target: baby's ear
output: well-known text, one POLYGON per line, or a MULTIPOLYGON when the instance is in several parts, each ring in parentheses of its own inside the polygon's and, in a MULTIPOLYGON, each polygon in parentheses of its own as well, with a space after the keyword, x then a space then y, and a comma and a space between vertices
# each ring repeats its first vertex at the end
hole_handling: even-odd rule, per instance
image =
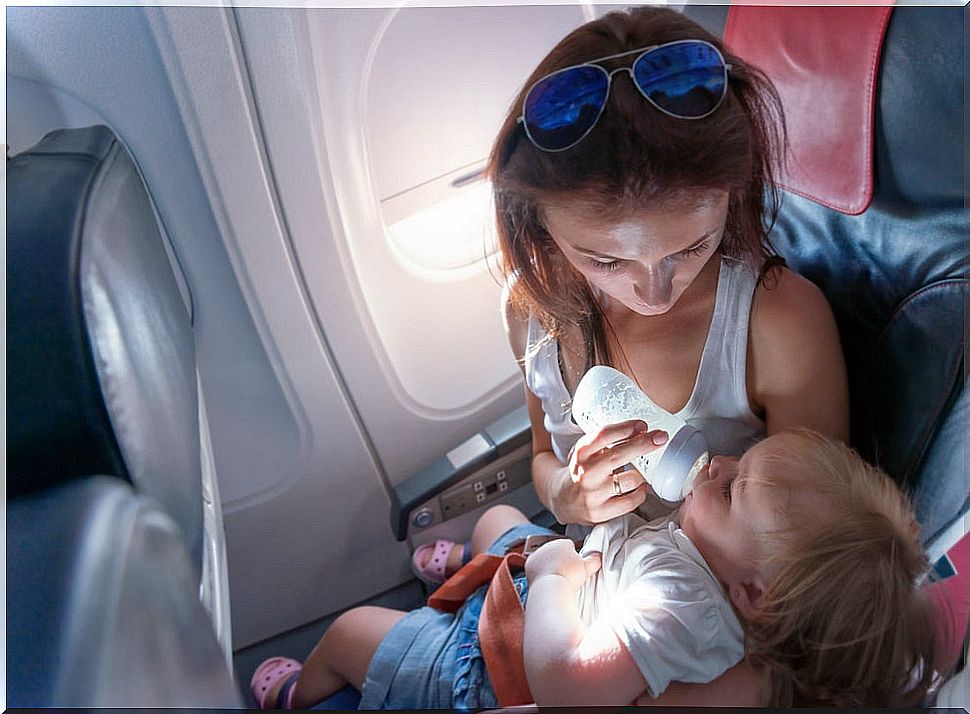
POLYGON ((750 621, 756 620, 763 610, 764 604, 764 596, 767 590, 764 582, 760 576, 754 576, 753 578, 736 582, 731 585, 729 595, 732 603, 745 620, 750 621))

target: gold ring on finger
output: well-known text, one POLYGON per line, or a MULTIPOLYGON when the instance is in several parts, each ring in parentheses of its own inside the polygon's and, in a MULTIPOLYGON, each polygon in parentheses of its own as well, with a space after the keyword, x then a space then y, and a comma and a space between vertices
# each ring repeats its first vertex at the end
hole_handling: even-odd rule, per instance
POLYGON ((612 476, 613 490, 615 496, 619 496, 623 494, 622 488, 620 484, 618 474, 614 473, 612 476))

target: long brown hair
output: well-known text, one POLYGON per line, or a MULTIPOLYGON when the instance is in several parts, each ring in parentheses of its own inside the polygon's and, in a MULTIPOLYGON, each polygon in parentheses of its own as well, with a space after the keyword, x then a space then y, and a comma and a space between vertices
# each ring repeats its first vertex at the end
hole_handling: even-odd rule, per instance
POLYGON ((760 615, 745 624, 748 654, 768 670, 772 706, 888 707, 921 705, 933 680, 935 657, 930 607, 919 587, 929 565, 919 538, 919 528, 907 499, 892 480, 845 445, 803 428, 784 436, 792 447, 753 480, 787 490, 786 504, 769 531, 761 534, 760 569, 770 582, 760 615))
POLYGON ((493 146, 487 169, 494 190, 498 239, 510 302, 523 314, 533 314, 551 338, 561 338, 568 327, 578 327, 586 343, 586 368, 597 362, 612 363, 604 316, 584 278, 566 261, 545 229, 542 206, 554 200, 578 201, 604 215, 622 215, 638 208, 664 206, 706 189, 728 190, 729 204, 725 233, 719 249, 722 255, 741 259, 763 273, 776 258, 767 237, 779 206, 773 171, 783 155, 785 139, 784 120, 776 89, 761 72, 725 51, 719 39, 679 12, 654 6, 609 13, 576 29, 558 43, 533 72, 514 101, 493 146), (725 101, 711 116, 698 120, 676 119, 654 109, 622 75, 617 76, 599 123, 580 143, 564 152, 549 153, 532 145, 518 121, 526 93, 534 82, 553 71, 604 56, 681 39, 703 39, 718 47, 731 67, 725 101))

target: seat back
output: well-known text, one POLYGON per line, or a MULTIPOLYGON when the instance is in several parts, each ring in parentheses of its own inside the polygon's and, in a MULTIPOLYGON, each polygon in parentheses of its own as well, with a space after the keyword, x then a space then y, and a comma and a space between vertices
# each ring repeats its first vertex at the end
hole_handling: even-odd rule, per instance
POLYGON ((16 708, 63 707, 139 707, 236 708, 242 704, 208 616, 198 599, 198 574, 182 539, 181 530, 153 499, 136 494, 129 484, 113 476, 92 476, 65 481, 27 494, 8 494, 7 527, 7 705, 16 708))
POLYGON ((107 127, 52 132, 35 146, 11 159, 8 165, 8 411, 13 416, 8 427, 8 485, 18 492, 37 490, 84 474, 111 474, 130 481, 138 491, 156 498, 177 522, 196 563, 201 568, 203 533, 202 485, 194 345, 190 321, 145 187, 127 150, 107 127))
POLYGON ((15 706, 236 706, 240 702, 228 667, 228 639, 218 641, 216 628, 228 637, 228 608, 213 608, 213 589, 226 596, 224 558, 218 558, 222 532, 217 490, 206 463, 188 292, 160 227, 141 175, 126 148, 106 126, 53 132, 32 148, 10 159, 7 166, 8 566, 8 702, 15 706))

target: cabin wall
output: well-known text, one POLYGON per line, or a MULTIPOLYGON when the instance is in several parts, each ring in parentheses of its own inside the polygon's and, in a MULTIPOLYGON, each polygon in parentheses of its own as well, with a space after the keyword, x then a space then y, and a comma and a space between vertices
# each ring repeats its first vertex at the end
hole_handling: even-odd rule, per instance
MULTIPOLYGON (((388 523, 389 489, 523 403, 522 381, 507 345, 500 317, 500 283, 487 256, 489 215, 482 184, 466 178, 480 169, 506 108, 531 67, 568 30, 610 7, 566 4, 550 6, 423 8, 17 7, 7 9, 7 135, 13 153, 28 147, 51 129, 105 122, 125 141, 140 166, 191 293, 200 376, 208 413, 226 527, 234 646, 246 646, 376 595, 411 578, 408 545, 395 541, 388 523), (421 212, 429 214, 441 247, 426 251, 422 237, 402 239, 395 228, 421 212), (470 202, 455 224, 434 225, 439 207, 452 199, 470 202)), ((467 536, 471 517, 446 526, 451 537, 467 536)))

